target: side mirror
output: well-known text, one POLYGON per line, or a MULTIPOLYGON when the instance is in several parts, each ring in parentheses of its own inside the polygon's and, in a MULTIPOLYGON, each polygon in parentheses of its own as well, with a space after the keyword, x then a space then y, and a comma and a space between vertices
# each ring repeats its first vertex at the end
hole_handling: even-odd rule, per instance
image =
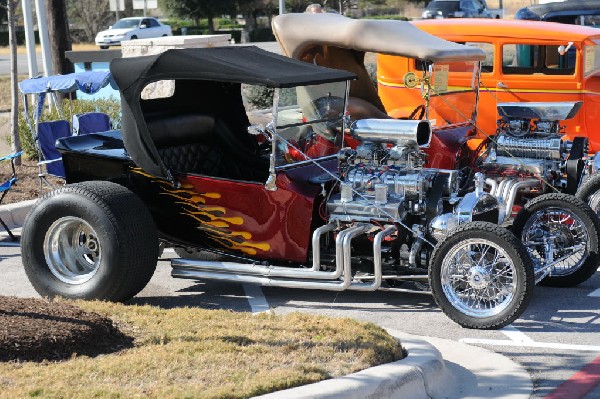
POLYGON ((562 45, 558 47, 558 51, 559 55, 564 56, 572 46, 573 44, 573 42, 568 42, 568 44, 566 47, 563 45, 562 45))

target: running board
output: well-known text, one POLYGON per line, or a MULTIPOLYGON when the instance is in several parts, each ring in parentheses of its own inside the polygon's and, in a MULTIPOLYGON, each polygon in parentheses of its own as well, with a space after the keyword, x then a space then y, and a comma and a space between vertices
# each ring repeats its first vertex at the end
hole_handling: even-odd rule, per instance
POLYGON ((333 230, 332 226, 328 225, 316 230, 313 236, 313 266, 309 269, 304 269, 276 266, 266 266, 229 262, 220 262, 185 259, 175 259, 171 261, 173 277, 191 279, 204 279, 290 288, 319 289, 334 291, 352 290, 363 291, 374 291, 380 288, 382 279, 381 260, 381 247, 383 239, 396 231, 395 226, 391 226, 380 232, 375 236, 373 245, 374 275, 373 281, 368 283, 353 280, 351 268, 351 243, 352 239, 362 234, 366 234, 373 226, 369 224, 358 224, 340 232, 336 239, 336 269, 332 272, 320 271, 320 254, 319 245, 320 235, 327 231, 333 230))

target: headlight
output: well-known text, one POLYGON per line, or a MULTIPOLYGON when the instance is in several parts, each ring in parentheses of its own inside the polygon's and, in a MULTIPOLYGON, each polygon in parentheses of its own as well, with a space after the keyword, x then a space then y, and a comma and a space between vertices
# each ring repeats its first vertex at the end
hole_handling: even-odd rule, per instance
POLYGON ((429 10, 426 10, 422 13, 422 17, 426 19, 431 18, 431 12, 429 10))

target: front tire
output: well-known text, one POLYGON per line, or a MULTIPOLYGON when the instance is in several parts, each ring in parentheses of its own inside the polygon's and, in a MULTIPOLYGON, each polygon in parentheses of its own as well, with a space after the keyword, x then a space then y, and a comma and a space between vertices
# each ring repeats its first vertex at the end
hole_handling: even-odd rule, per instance
POLYGON ((516 217, 513 226, 513 231, 516 236, 521 238, 538 269, 543 265, 561 258, 566 258, 551 268, 550 274, 541 281, 541 285, 560 287, 569 287, 578 285, 590 278, 598 268, 599 258, 599 244, 600 224, 592 209, 585 203, 579 199, 567 194, 554 193, 540 196, 527 203, 516 217))
POLYGON ((433 252, 429 273, 429 277, 432 293, 438 305, 447 316, 463 327, 479 329, 498 329, 510 324, 521 315, 529 303, 534 287, 533 267, 525 249, 517 239, 509 231, 494 224, 485 222, 473 222, 457 227, 442 241, 437 244, 433 252))
POLYGON ((156 267, 159 247, 156 227, 150 214, 140 199, 129 190, 115 183, 95 181, 64 186, 47 194, 34 205, 23 225, 21 247, 24 267, 29 280, 40 295, 51 297, 59 296, 76 299, 94 299, 114 301, 123 301, 132 297, 144 288, 152 276, 156 267))

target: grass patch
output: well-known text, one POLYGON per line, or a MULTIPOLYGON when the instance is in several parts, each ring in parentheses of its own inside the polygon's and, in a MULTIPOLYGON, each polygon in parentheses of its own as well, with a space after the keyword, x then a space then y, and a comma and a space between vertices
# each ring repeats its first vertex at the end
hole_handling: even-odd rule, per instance
POLYGON ((66 397, 121 398, 244 398, 314 382, 347 374, 378 364, 389 362, 402 358, 402 350, 395 339, 373 324, 357 322, 351 319, 329 318, 296 313, 281 317, 267 314, 255 315, 228 311, 191 308, 162 309, 149 306, 126 306, 121 304, 79 301, 75 304, 87 311, 98 312, 115 320, 124 332, 135 337, 135 347, 118 353, 92 358, 77 356, 67 361, 51 363, 0 363, 0 398, 29 397, 58 398, 66 397))
MULTIPOLYGON (((0 75, 0 111, 9 111, 11 108, 11 78, 9 74, 5 75, 0 75)), ((18 81, 23 81, 21 80, 27 79, 27 75, 18 74, 18 81)), ((19 90, 19 103, 22 103, 21 94, 19 90)))

